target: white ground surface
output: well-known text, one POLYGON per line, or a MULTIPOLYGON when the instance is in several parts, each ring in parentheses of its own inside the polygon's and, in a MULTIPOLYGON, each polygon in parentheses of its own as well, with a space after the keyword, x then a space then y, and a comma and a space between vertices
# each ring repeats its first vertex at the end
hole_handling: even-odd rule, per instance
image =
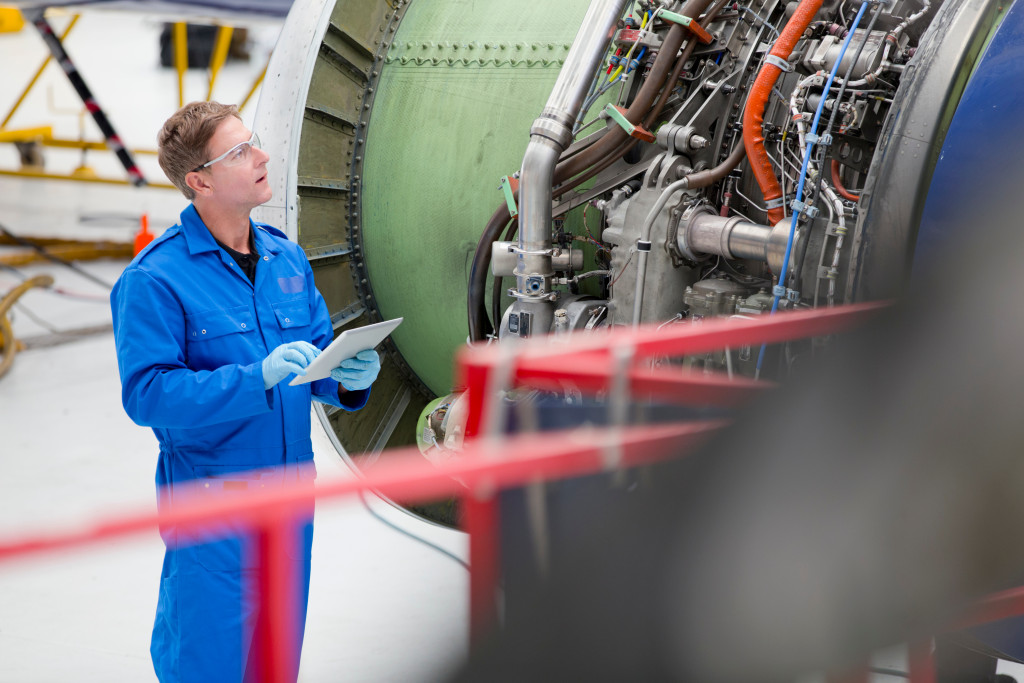
MULTIPOLYGON (((0 537, 8 539, 39 530, 67 528, 123 512, 153 511, 157 442, 150 431, 133 424, 122 411, 112 333, 104 332, 52 347, 33 348, 18 355, 11 371, 0 380, 0 537)), ((318 507, 310 604, 300 681, 418 681, 438 678, 466 654, 469 577, 462 565, 380 523, 355 499, 318 507)), ((155 531, 113 544, 0 565, 0 682, 155 681, 148 653, 163 547, 155 531)), ((129 147, 153 149, 159 124, 177 108, 176 75, 158 65, 157 19, 101 12, 84 15, 66 45, 129 147)), ((0 224, 27 236, 130 240, 144 212, 156 233, 173 223, 186 202, 174 191, 0 177, 0 224)), ((56 330, 110 324, 106 289, 67 269, 43 264, 22 268, 23 274, 50 273, 73 297, 35 289, 23 297, 12 315, 16 337, 29 340, 56 330)), ((54 124, 57 136, 78 137, 81 103, 53 64, 8 127, 54 124)), ((0 39, 0 118, 6 112, 46 53, 41 41, 32 29, 0 39)), ((264 23, 255 26, 252 64, 227 64, 214 98, 238 102, 262 67, 280 25, 264 23)), ((373 509, 404 528, 464 558, 467 546, 463 535, 423 523, 376 500, 373 509)), ((314 419, 316 459, 321 478, 351 476, 314 419)), ((81 263, 83 269, 112 284, 127 262, 102 261, 81 263)), ((80 163, 79 154, 47 149, 47 170, 69 172, 80 163)), ((86 162, 102 176, 124 177, 111 155, 91 152, 86 162)), ((190 72, 187 99, 204 99, 207 90, 201 72, 190 72)), ((18 168, 13 146, 0 144, 0 168, 18 168)), ((165 182, 152 158, 139 157, 147 178, 165 182)), ((18 275, 0 269, 0 295, 19 282, 18 275)), ((87 139, 100 139, 96 127, 87 119, 84 126, 87 139)), ((256 100, 243 112, 250 124, 256 100)), ((52 21, 60 31, 67 19, 58 17, 52 21)))

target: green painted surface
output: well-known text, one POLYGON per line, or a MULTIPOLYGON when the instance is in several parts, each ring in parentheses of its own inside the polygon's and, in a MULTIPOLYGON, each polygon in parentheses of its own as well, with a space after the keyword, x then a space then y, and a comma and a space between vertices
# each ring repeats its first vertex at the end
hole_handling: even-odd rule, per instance
POLYGON ((477 240, 495 207, 504 199, 499 188, 501 177, 519 170, 528 139, 530 126, 543 108, 590 0, 569 0, 544 4, 522 0, 498 3, 475 0, 414 0, 400 25, 381 75, 367 131, 362 187, 363 247, 374 296, 384 318, 403 316, 405 321, 392 336, 406 361, 432 391, 442 395, 451 389, 453 352, 467 339, 466 304, 469 270, 477 240))

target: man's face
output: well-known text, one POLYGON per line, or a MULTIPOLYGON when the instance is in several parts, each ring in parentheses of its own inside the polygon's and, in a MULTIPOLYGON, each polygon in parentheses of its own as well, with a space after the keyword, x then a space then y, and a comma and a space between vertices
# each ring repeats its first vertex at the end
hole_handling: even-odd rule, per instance
MULTIPOLYGON (((251 147, 240 163, 217 161, 199 172, 205 175, 211 188, 209 197, 219 203, 236 206, 240 209, 248 211, 270 200, 272 196, 272 190, 267 179, 267 163, 270 155, 256 147, 251 147)), ((207 145, 208 158, 215 159, 236 146, 249 140, 253 135, 240 120, 232 116, 222 121, 207 145)))

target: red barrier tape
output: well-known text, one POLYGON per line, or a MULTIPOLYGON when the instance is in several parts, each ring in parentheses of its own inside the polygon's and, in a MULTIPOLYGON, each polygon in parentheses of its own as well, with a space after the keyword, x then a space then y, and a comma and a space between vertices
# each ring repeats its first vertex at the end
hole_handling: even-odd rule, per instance
POLYGON ((593 473, 605 469, 604 456, 609 447, 619 443, 623 455, 621 466, 633 466, 658 462, 694 445, 724 424, 719 421, 612 429, 586 428, 564 432, 533 434, 503 439, 494 445, 481 438, 467 445, 462 457, 434 465, 424 459, 416 447, 392 451, 365 471, 365 476, 317 485, 314 495, 307 486, 298 483, 272 491, 237 492, 226 498, 184 493, 176 487, 176 503, 173 509, 162 513, 143 512, 123 515, 84 528, 28 534, 24 539, 0 540, 0 560, 77 546, 155 529, 159 526, 175 526, 180 531, 195 531, 216 523, 242 523, 256 527, 265 526, 291 514, 308 509, 311 497, 322 500, 361 492, 376 491, 399 502, 420 502, 475 492, 484 495, 499 488, 516 487, 533 481, 557 479, 593 473))
MULTIPOLYGON (((683 372, 677 367, 643 367, 638 363, 652 358, 694 354, 835 333, 859 324, 886 305, 877 303, 779 314, 751 319, 726 319, 669 326, 660 330, 652 326, 573 335, 571 345, 558 338, 535 338, 511 348, 507 344, 461 348, 457 356, 457 384, 466 388, 469 407, 464 448, 460 457, 433 466, 414 448, 391 451, 357 478, 318 484, 314 492, 302 483, 221 498, 175 486, 175 506, 158 514, 147 511, 115 517, 84 527, 29 534, 19 539, 0 539, 0 561, 88 544, 168 526, 191 532, 227 522, 247 525, 255 531, 261 561, 260 582, 261 609, 265 611, 257 627, 256 643, 260 650, 261 681, 289 681, 298 654, 290 637, 294 606, 288 565, 280 561, 292 534, 291 519, 309 509, 310 498, 327 499, 373 490, 399 502, 422 502, 450 496, 464 498, 465 527, 470 534, 471 633, 477 636, 494 621, 497 580, 497 509, 492 496, 499 489, 653 463, 686 453, 726 423, 720 421, 616 428, 589 428, 489 439, 480 438, 486 402, 498 389, 520 386, 561 390, 568 384, 587 392, 609 391, 616 386, 616 371, 626 372, 625 386, 630 395, 729 406, 771 385, 763 382, 683 372), (614 362, 617 349, 629 349, 631 362, 624 367, 614 362), (491 386, 497 373, 507 371, 508 387, 491 386)), ((1012 607, 1024 613, 1023 596, 1012 607)))
MULTIPOLYGON (((528 368, 534 359, 569 359, 590 353, 594 359, 607 358, 615 348, 633 348, 637 359, 659 356, 678 356, 700 354, 725 348, 776 343, 795 339, 834 334, 860 325, 891 304, 884 302, 875 302, 823 309, 811 309, 754 318, 727 318, 706 320, 698 324, 676 324, 660 329, 655 325, 632 327, 617 327, 610 331, 597 331, 587 334, 573 334, 569 344, 559 337, 536 337, 519 343, 514 350, 517 367, 528 368)), ((460 369, 496 367, 506 351, 499 345, 461 347, 456 357, 460 369)), ((459 386, 468 386, 470 382, 464 381, 459 386)))

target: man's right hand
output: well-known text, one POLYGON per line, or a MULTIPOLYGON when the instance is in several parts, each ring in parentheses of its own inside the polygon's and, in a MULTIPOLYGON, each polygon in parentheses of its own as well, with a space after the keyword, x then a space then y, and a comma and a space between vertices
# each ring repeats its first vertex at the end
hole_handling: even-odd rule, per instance
POLYGON ((306 375, 305 367, 320 354, 320 350, 311 343, 304 341, 296 341, 283 344, 274 349, 262 362, 262 371, 265 389, 268 390, 292 374, 301 375, 306 375))

